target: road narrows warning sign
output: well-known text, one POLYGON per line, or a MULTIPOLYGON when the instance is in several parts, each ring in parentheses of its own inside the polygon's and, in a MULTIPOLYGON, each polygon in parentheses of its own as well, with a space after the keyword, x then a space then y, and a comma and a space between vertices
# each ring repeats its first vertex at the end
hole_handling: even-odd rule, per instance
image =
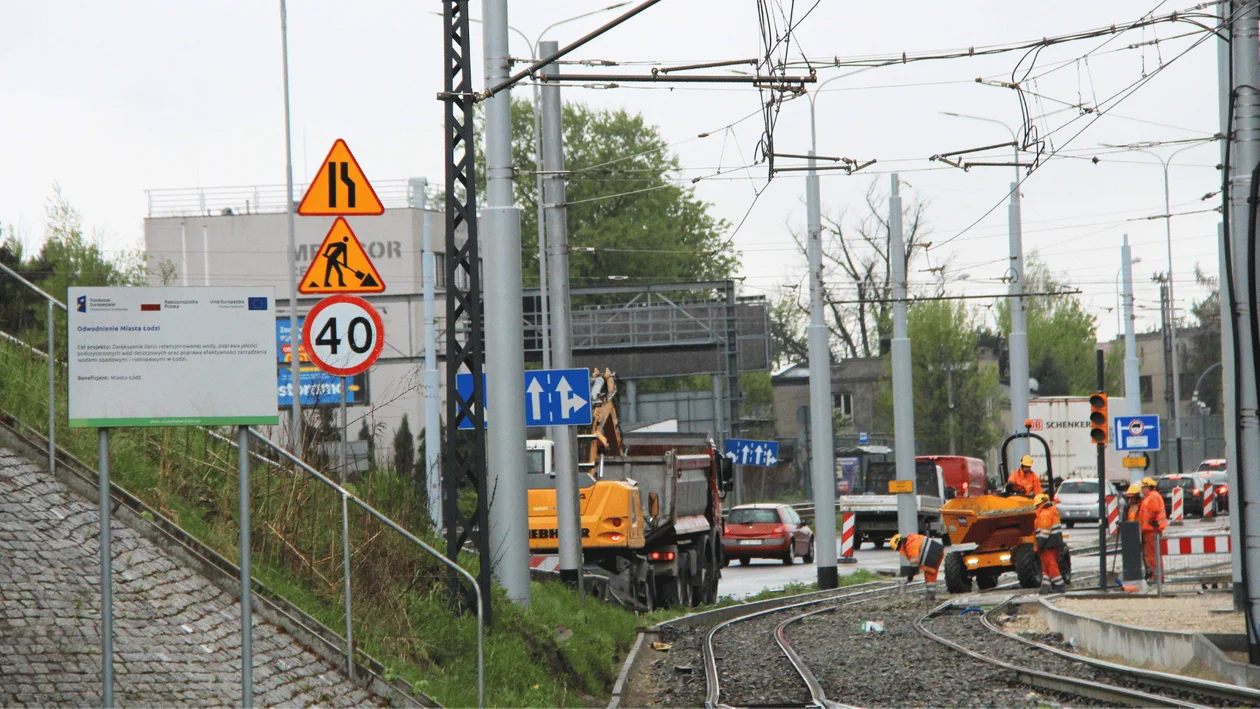
POLYGON ((303 294, 378 293, 386 289, 381 277, 364 248, 345 219, 339 217, 334 223, 320 246, 299 285, 299 292, 303 294))
POLYGON ((382 215, 385 209, 344 140, 337 138, 311 183, 297 210, 298 214, 304 216, 382 215))

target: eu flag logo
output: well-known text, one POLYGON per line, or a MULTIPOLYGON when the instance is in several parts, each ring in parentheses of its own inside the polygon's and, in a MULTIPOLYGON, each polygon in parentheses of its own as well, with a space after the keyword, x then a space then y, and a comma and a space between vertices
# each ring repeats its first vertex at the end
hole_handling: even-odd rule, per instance
POLYGON ((87 295, 81 295, 76 298, 77 311, 82 313, 87 312, 87 295))
POLYGON ((268 310, 268 297, 248 297, 248 310, 252 311, 261 310, 268 310))

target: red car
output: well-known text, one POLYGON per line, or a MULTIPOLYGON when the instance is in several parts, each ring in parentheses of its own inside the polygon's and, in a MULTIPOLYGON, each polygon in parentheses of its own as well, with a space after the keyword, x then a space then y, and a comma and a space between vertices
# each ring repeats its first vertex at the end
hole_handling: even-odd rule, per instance
POLYGON ((781 504, 751 504, 738 506, 729 511, 725 522, 723 534, 724 566, 734 559, 739 559, 741 564, 748 565, 753 558, 776 558, 791 566, 799 556, 807 563, 813 563, 815 547, 814 533, 790 506, 781 504))

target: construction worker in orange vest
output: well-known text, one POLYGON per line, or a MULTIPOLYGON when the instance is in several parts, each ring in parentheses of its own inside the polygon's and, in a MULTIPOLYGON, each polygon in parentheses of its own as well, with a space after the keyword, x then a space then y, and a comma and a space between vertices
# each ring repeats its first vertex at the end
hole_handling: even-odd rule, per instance
MULTIPOLYGON (((937 580, 938 572, 944 557, 944 546, 941 541, 921 534, 909 534, 904 537, 897 533, 890 540, 890 546, 894 551, 898 551, 909 563, 909 568, 923 570, 925 580, 928 584, 926 596, 930 599, 934 599, 934 586, 937 580)), ((915 572, 911 570, 908 574, 908 580, 913 578, 915 572)))
POLYGON ((1138 517, 1141 500, 1142 489, 1138 484, 1134 483, 1129 486, 1126 493, 1126 521, 1134 522, 1138 521, 1138 517))
POLYGON ((1021 457, 1021 467, 1011 473, 1007 481, 1006 489, 1011 494, 1029 497, 1034 497, 1043 493, 1041 482, 1036 473, 1032 470, 1033 460, 1029 454, 1021 457))
POLYGON ((1157 490, 1156 481, 1149 476, 1141 480, 1143 498, 1139 507, 1138 520, 1141 524, 1144 560, 1146 565, 1146 577, 1148 581, 1155 579, 1156 561, 1155 535, 1165 530, 1168 525, 1164 500, 1157 490))
POLYGON ((1064 545, 1060 515, 1048 496, 1043 493, 1034 498, 1036 513, 1034 526, 1036 538, 1036 546, 1041 562, 1043 578, 1049 580, 1051 593, 1061 593, 1065 591, 1065 585, 1058 562, 1060 550, 1064 545))

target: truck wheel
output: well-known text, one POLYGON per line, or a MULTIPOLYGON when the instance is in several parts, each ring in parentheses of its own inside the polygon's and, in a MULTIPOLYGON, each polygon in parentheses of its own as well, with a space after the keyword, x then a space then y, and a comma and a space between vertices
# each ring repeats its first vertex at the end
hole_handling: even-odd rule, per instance
POLYGON ((657 596, 659 603, 662 607, 673 607, 681 604, 681 600, 679 580, 676 576, 660 577, 657 584, 657 596))
POLYGON ((715 536, 706 544, 702 568, 704 580, 699 595, 699 602, 703 604, 711 604, 717 601, 717 592, 720 575, 717 565, 717 558, 721 551, 721 545, 720 538, 715 536))
POLYGON ((977 587, 981 590, 987 590, 995 588, 998 584, 1001 571, 977 571, 975 575, 977 587))
POLYGON ((1040 588, 1043 575, 1039 557, 1031 544, 1021 544, 1016 549, 1014 555, 1014 564, 1020 586, 1024 588, 1040 588))
POLYGON ((965 567, 963 556, 960 552, 951 552, 945 555, 944 566, 944 575, 948 592, 953 594, 970 592, 972 586, 970 577, 965 567))
POLYGON ((1059 548, 1058 561, 1060 571, 1064 584, 1070 584, 1071 580, 1071 556, 1068 548, 1066 546, 1059 548))

